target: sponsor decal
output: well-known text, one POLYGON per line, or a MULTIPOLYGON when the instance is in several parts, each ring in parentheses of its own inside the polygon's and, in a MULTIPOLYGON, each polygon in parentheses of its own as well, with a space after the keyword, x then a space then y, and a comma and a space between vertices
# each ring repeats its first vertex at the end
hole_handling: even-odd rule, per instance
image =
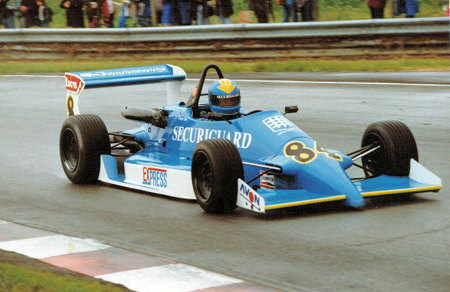
POLYGON ((219 79, 219 81, 220 85, 216 87, 225 93, 229 94, 235 89, 236 85, 232 84, 232 82, 228 79, 219 79))
POLYGON ((199 88, 195 87, 191 95, 191 99, 194 100, 196 95, 197 95, 198 91, 198 89, 199 88))
POLYGON ((244 183, 240 183, 239 186, 239 196, 243 198, 245 200, 246 204, 246 206, 250 208, 248 209, 255 210, 261 212, 263 211, 264 205, 264 199, 255 191, 247 185, 244 183))
POLYGON ((216 98, 221 99, 235 98, 240 96, 240 93, 235 93, 237 94, 223 95, 217 95, 216 98))
POLYGON ((185 115, 181 114, 178 116, 178 120, 186 122, 187 120, 188 122, 188 117, 185 115))
POLYGON ((81 79, 77 76, 71 74, 67 74, 65 75, 66 79, 66 90, 74 92, 80 93, 81 91, 84 87, 84 83, 82 79, 81 79))
POLYGON ((168 69, 164 66, 160 66, 158 67, 143 68, 137 69, 124 69, 122 70, 104 71, 88 72, 79 74, 82 77, 88 78, 97 77, 111 77, 129 75, 137 75, 153 73, 166 73, 168 69))
MULTIPOLYGON (((275 189, 275 179, 274 175, 267 174, 263 174, 260 178, 260 187, 263 189, 275 189)), ((264 173, 264 171, 260 170, 260 174, 264 173)))
POLYGON ((227 139, 234 143, 237 148, 246 149, 250 147, 252 142, 252 136, 250 133, 242 132, 232 132, 223 130, 209 129, 190 127, 175 126, 173 132, 172 137, 171 137, 173 141, 185 142, 198 144, 201 141, 209 139, 222 138, 227 139))
POLYGON ((281 115, 276 115, 278 116, 272 116, 267 118, 263 120, 263 123, 273 132, 279 134, 281 134, 285 132, 296 128, 295 124, 294 124, 285 117, 281 115))
POLYGON ((166 169, 162 169, 150 167, 143 167, 143 184, 146 185, 156 188, 166 188, 167 186, 167 171, 166 169))

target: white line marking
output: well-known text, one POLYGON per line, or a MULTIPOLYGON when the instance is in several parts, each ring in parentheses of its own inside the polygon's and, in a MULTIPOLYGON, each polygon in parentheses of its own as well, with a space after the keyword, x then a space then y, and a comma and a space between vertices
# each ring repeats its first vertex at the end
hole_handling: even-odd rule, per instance
POLYGON ((40 78, 65 78, 65 76, 55 75, 0 75, 0 77, 18 77, 31 78, 35 77, 40 78))
MULTIPOLYGON (((393 86, 404 86, 425 87, 450 87, 450 84, 430 84, 410 83, 406 83, 384 82, 369 82, 357 81, 353 82, 345 81, 313 81, 291 80, 259 80, 237 79, 232 80, 238 83, 241 82, 253 82, 273 84, 273 83, 284 84, 311 84, 334 85, 370 85, 393 86)), ((191 78, 186 80, 192 80, 191 78)))
MULTIPOLYGON (((277 84, 275 83, 284 84, 307 84, 338 85, 368 85, 391 86, 401 86, 424 87, 450 87, 450 84, 419 83, 408 83, 386 82, 371 82, 357 81, 353 82, 349 81, 318 81, 296 80, 261 80, 239 79, 233 79, 233 81, 238 82, 249 82, 260 83, 277 84)), ((13 77, 36 78, 65 78, 65 76, 43 75, 0 75, 0 77, 13 77)), ((198 81, 198 79, 187 78, 186 81, 198 81)), ((214 79, 206 79, 207 82, 216 80, 214 79)))
POLYGON ((0 220, 0 225, 3 224, 7 224, 10 222, 0 220))
POLYGON ((61 235, 53 235, 49 236, 25 239, 0 242, 0 249, 6 250, 25 255, 29 257, 40 259, 55 256, 70 254, 75 253, 86 252, 110 248, 110 246, 102 244, 90 239, 83 239, 61 235))
POLYGON ((207 271, 191 266, 183 264, 171 264, 160 266, 102 275, 96 277, 104 280, 123 285, 130 289, 137 291, 144 292, 148 291, 157 292, 161 291, 168 292, 172 291, 177 292, 184 292, 228 285, 243 282, 243 281, 207 271))

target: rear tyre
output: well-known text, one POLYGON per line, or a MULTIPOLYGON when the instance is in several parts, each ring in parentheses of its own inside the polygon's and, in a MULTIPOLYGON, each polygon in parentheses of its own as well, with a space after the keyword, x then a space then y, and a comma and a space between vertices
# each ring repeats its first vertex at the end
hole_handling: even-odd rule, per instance
POLYGON ((384 174, 394 176, 408 176, 410 171, 410 160, 414 159, 418 162, 418 152, 416 142, 412 133, 407 125, 399 121, 383 121, 374 123, 368 126, 363 135, 362 142, 362 147, 370 145, 374 143, 381 146, 379 149, 362 158, 362 163, 365 170, 366 176, 370 177, 377 176, 384 174))
POLYGON ((244 175, 243 166, 240 155, 235 145, 230 141, 226 139, 212 139, 201 141, 195 148, 192 161, 191 177, 194 190, 199 205, 208 213, 231 213, 236 207, 238 178, 243 179, 244 175))
POLYGON ((109 137, 106 127, 101 118, 95 115, 86 114, 68 117, 63 123, 60 134, 60 157, 63 169, 69 180, 76 184, 84 184, 96 182, 98 178, 100 167, 100 155, 105 154, 110 154, 111 152, 109 137))

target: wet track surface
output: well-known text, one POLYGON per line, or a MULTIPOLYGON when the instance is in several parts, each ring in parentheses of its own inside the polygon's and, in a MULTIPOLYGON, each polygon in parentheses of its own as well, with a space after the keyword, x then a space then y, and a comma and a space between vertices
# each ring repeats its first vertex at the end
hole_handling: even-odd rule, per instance
MULTIPOLYGON (((390 74, 307 74, 233 75, 240 86, 243 106, 248 109, 283 109, 285 105, 297 104, 301 111, 288 117, 325 147, 349 152, 359 147, 362 134, 367 125, 378 120, 400 120, 409 125, 417 140, 420 162, 443 179, 443 189, 439 194, 427 193, 410 196, 369 199, 362 210, 349 210, 335 204, 329 204, 283 210, 262 216, 239 209, 231 215, 208 215, 195 203, 103 185, 80 186, 69 183, 60 166, 58 144, 60 127, 65 118, 65 90, 62 75, 55 77, 39 77, 0 76, 0 170, 0 218, 69 235, 96 239, 114 246, 165 257, 268 287, 289 291, 448 291, 450 283, 450 194, 447 184, 450 180, 449 154, 450 136, 450 73, 390 74), (278 80, 312 80, 298 83, 249 81, 263 78, 278 80)), ((126 106, 159 106, 165 104, 165 85, 140 85, 136 86, 86 90, 81 97, 80 112, 98 114, 104 119, 109 131, 123 130, 138 125, 122 118, 119 112, 126 106)), ((183 87, 183 96, 188 97, 196 82, 188 80, 183 87)))

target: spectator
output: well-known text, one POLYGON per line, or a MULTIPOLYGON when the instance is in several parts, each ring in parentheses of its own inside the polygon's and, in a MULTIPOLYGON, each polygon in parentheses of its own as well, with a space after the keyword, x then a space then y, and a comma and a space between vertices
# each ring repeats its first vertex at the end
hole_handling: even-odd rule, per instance
POLYGON ((173 12, 173 1, 169 0, 163 0, 162 15, 161 20, 161 24, 166 25, 172 25, 174 24, 173 17, 174 19, 173 12))
POLYGON ((38 25, 37 20, 38 7, 36 1, 37 0, 22 0, 20 4, 20 10, 23 14, 22 15, 22 19, 18 22, 20 23, 20 27, 29 28, 33 26, 37 26, 38 25))
POLYGON ((49 27, 49 25, 52 20, 53 12, 51 8, 47 6, 45 0, 37 0, 38 10, 37 19, 37 23, 38 23, 40 27, 49 27))
POLYGON ((221 24, 230 24, 231 22, 229 17, 234 14, 233 5, 233 4, 231 0, 216 0, 216 12, 219 17, 219 20, 221 24))
POLYGON ((118 27, 121 28, 127 27, 127 21, 131 16, 132 11, 131 6, 132 5, 130 1, 131 0, 122 0, 122 3, 120 9, 120 13, 118 27))
POLYGON ((366 3, 370 10, 372 19, 377 19, 384 18, 384 9, 386 4, 386 0, 367 0, 366 3))
POLYGON ((20 13, 21 14, 20 10, 19 9, 21 0, 0 0, 0 24, 4 24, 5 28, 15 28, 15 25, 14 16, 20 13))
POLYGON ((268 23, 269 21, 269 13, 273 15, 273 9, 272 0, 248 0, 249 2, 249 8, 254 12, 256 17, 257 17, 258 23, 268 23))
POLYGON ((196 10, 195 9, 195 14, 197 22, 197 26, 198 25, 210 24, 209 17, 213 15, 214 15, 214 9, 211 4, 211 1, 205 0, 195 0, 196 10))
POLYGON ((172 17, 171 21, 173 25, 180 25, 181 23, 181 14, 179 8, 178 1, 180 0, 170 0, 172 3, 172 17))
POLYGON ((135 0, 136 10, 137 24, 144 27, 147 27, 152 25, 151 12, 151 5, 150 0, 135 0))
POLYGON ((84 22, 84 18, 82 9, 83 5, 83 0, 62 0, 60 6, 61 8, 65 9, 66 13, 66 22, 68 27, 79 28, 83 28, 85 27, 84 22))
MULTIPOLYGON (((162 13, 162 9, 163 3, 162 5, 163 0, 155 0, 156 16, 156 22, 154 23, 161 23, 162 13)), ((150 17, 152 17, 151 14, 150 17)))
POLYGON ((102 16, 104 22, 106 26, 110 28, 114 27, 115 7, 114 1, 112 0, 103 0, 103 3, 101 8, 102 16))
POLYGON ((6 4, 7 0, 0 0, 0 25, 3 25, 4 23, 4 22, 6 15, 6 4))
POLYGON ((297 5, 300 10, 301 16, 302 16, 302 20, 303 22, 310 21, 314 21, 314 13, 313 15, 314 9, 314 5, 313 0, 297 0, 297 5))
POLYGON ((283 8, 283 22, 289 22, 291 18, 293 22, 297 22, 298 21, 297 10, 297 5, 296 0, 277 0, 279 5, 281 5, 283 8))
POLYGON ((445 16, 450 16, 450 1, 448 0, 446 0, 446 5, 443 7, 446 12, 445 11, 445 16))
POLYGON ((419 9, 418 0, 396 0, 397 8, 396 12, 396 16, 398 16, 405 13, 407 18, 411 18, 415 17, 415 14, 419 12, 419 9))
POLYGON ((192 5, 191 0, 178 0, 176 1, 175 14, 175 22, 176 24, 185 25, 191 25, 192 23, 192 5))
POLYGON ((85 4, 84 5, 88 22, 89 27, 92 28, 96 28, 100 27, 100 23, 101 13, 100 4, 101 0, 85 0, 85 4))

